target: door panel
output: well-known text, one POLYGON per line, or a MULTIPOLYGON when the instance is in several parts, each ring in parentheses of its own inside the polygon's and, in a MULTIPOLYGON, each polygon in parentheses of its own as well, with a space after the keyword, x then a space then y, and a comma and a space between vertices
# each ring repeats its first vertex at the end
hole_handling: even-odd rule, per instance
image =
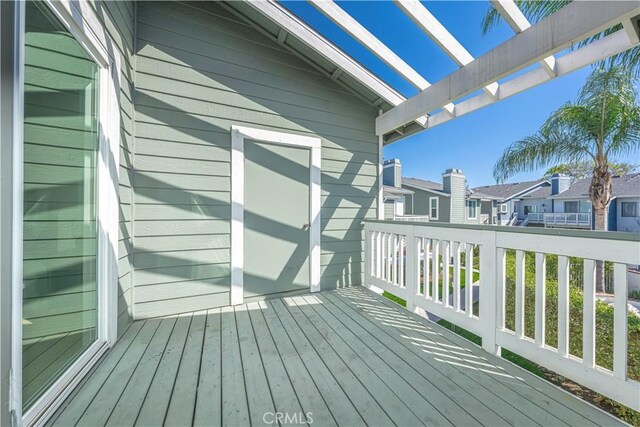
POLYGON ((310 288, 309 254, 310 232, 308 225, 310 221, 309 209, 310 201, 310 149, 245 140, 245 165, 244 248, 244 296, 249 297, 310 288))

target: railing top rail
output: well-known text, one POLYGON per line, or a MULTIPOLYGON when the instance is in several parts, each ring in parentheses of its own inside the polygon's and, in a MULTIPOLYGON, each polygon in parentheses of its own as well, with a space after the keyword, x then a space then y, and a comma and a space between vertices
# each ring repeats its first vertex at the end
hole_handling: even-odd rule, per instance
MULTIPOLYGON (((454 229, 467 230, 492 231, 503 233, 512 233, 536 235, 549 236, 556 236, 597 239, 623 241, 632 242, 640 242, 640 234, 631 232, 581 230, 563 229, 535 228, 514 228, 496 225, 478 224, 458 224, 446 223, 424 222, 412 222, 411 225, 417 227, 424 227, 454 229)), ((363 224, 385 224, 390 225, 395 224, 401 226, 408 226, 407 221, 379 220, 366 220, 363 224)))

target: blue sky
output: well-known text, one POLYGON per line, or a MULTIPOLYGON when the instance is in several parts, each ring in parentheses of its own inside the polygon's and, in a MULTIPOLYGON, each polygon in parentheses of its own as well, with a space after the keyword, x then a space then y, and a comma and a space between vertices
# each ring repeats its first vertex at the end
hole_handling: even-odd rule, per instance
MULTIPOLYGON (((485 108, 387 146, 384 150, 385 158, 397 157, 402 161, 403 175, 439 181, 445 169, 453 167, 463 169, 471 187, 495 183, 491 173, 495 161, 510 143, 523 137, 535 133, 550 113, 566 102, 574 100, 591 68, 587 67, 485 108)), ((337 1, 339 5, 363 25, 432 84, 459 68, 441 50, 390 1, 337 1)), ((481 21, 488 6, 488 1, 433 1, 423 2, 428 9, 459 41, 476 58, 514 35, 513 31, 503 23, 486 35, 481 34, 481 21)), ((287 7, 405 96, 412 96, 419 91, 305 1, 285 1, 287 7)), ((509 180, 514 182, 539 178, 546 169, 516 175, 509 180)), ((637 154, 620 160, 640 163, 637 154)))

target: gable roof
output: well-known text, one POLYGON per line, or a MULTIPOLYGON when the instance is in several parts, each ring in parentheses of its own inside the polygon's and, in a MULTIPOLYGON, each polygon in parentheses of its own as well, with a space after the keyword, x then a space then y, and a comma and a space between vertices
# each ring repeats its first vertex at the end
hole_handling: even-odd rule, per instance
POLYGON ((477 187, 472 189, 472 191, 484 194, 488 196, 492 196, 500 200, 506 200, 522 194, 529 190, 533 190, 543 183, 548 182, 544 179, 540 179, 540 180, 501 184, 477 187))
POLYGON ((521 196, 524 199, 532 199, 547 198, 551 196, 551 185, 544 185, 537 188, 532 191, 528 192, 521 196))
MULTIPOLYGON (((612 176, 612 197, 640 197, 640 173, 617 176, 612 176)), ((571 186, 571 187, 558 195, 550 196, 554 199, 589 199, 589 187, 591 182, 591 178, 586 178, 584 179, 576 180, 571 186)))
POLYGON ((414 178, 402 177, 402 185, 419 190, 433 192, 445 196, 449 197, 450 194, 443 191, 443 184, 427 180, 420 179, 414 178))

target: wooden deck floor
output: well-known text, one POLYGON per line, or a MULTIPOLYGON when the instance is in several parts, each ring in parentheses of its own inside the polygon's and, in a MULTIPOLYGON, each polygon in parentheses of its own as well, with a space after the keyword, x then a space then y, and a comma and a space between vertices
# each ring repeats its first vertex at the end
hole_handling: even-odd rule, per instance
POLYGON ((409 426, 420 425, 490 426, 513 425, 580 426, 621 424, 616 419, 499 358, 491 356, 472 344, 440 327, 411 314, 363 288, 357 287, 213 310, 176 317, 136 322, 50 420, 52 425, 223 425, 238 426, 271 424, 277 412, 289 414, 288 423, 282 418, 280 425, 309 421, 318 426, 335 425, 409 426))

